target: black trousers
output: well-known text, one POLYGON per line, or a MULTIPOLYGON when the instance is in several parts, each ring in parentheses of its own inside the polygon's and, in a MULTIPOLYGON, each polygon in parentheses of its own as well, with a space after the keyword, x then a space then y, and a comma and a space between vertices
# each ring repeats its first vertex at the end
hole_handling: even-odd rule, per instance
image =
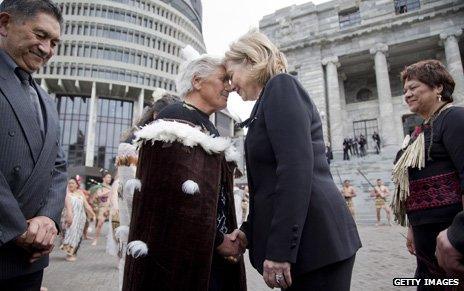
POLYGON ((348 152, 349 151, 344 149, 343 161, 344 160, 349 160, 350 158, 348 152))
POLYGON ((346 291, 350 290, 352 272, 355 260, 355 255, 348 259, 328 265, 316 270, 303 274, 292 279, 292 286, 284 291, 309 291, 313 290, 320 291, 318 290, 331 291, 346 291))
POLYGON ((7 291, 40 291, 41 286, 43 277, 43 270, 37 272, 8 279, 0 280, 0 289, 7 291))
MULTIPOLYGON (((435 256, 436 244, 436 238, 441 231, 449 227, 452 221, 448 222, 427 224, 412 227, 416 252, 417 268, 416 267, 415 278, 421 279, 428 278, 443 279, 448 277, 439 266, 435 256)), ((417 290, 425 291, 438 290, 436 291, 446 290, 443 286, 418 286, 417 290)))

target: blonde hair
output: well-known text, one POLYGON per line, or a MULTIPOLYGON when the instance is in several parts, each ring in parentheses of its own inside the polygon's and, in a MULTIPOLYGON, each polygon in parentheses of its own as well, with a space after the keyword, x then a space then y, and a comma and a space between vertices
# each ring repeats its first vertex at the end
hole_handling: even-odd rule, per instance
POLYGON ((287 61, 285 55, 270 41, 268 37, 256 29, 252 29, 230 45, 229 50, 225 54, 224 62, 241 63, 246 63, 251 64, 252 68, 251 77, 259 84, 264 86, 270 78, 278 74, 287 72, 287 61))

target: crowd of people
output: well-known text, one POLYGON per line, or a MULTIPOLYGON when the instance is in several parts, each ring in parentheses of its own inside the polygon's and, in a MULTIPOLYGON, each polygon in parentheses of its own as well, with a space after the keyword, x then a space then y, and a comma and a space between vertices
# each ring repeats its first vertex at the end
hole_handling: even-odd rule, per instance
MULTIPOLYGON (((367 155, 367 144, 368 142, 366 137, 362 133, 358 136, 344 138, 343 143, 343 160, 350 160, 350 156, 363 157, 367 155)), ((372 138, 374 146, 375 154, 379 154, 381 150, 381 142, 380 135, 374 131, 372 138)))
MULTIPOLYGON (((232 43, 223 58, 204 55, 187 58, 181 67, 176 86, 181 102, 168 96, 146 111, 137 125, 128 134, 118 150, 116 179, 104 171, 101 182, 85 192, 78 177, 67 179, 65 156, 59 142, 59 121, 54 102, 31 76, 53 56, 60 37, 63 18, 57 6, 49 0, 4 0, 0 5, 0 105, 0 150, 0 287, 6 290, 40 290, 44 269, 60 231, 61 247, 68 261, 76 260, 81 241, 95 222, 94 246, 98 244, 104 222, 109 220, 108 251, 115 250, 119 257, 120 290, 180 290, 247 291, 243 254, 248 248, 250 261, 269 287, 290 290, 349 290, 355 258, 361 244, 354 218, 353 198, 357 195, 349 180, 345 182, 341 193, 333 179, 327 159, 321 118, 311 97, 295 77, 286 73, 288 64, 284 55, 263 33, 253 29, 232 43), (245 146, 249 199, 237 192, 248 211, 247 217, 237 217, 233 180, 237 173, 237 153, 229 140, 220 136, 209 116, 226 107, 228 96, 234 90, 246 101, 256 101, 250 117, 240 125, 248 128, 245 146)), ((390 192, 379 179, 372 190, 379 222, 381 210, 385 210, 388 221, 392 212, 400 225, 408 226, 406 247, 417 259, 416 278, 464 278, 464 213, 463 209, 464 169, 464 108, 453 105, 454 80, 440 61, 426 60, 410 65, 403 70, 404 99, 410 111, 423 117, 424 121, 404 143, 396 158, 393 173, 394 190, 391 211, 386 202, 390 192)), ((373 138, 379 151, 381 138, 376 134, 373 138)), ((354 143, 347 140, 347 153, 354 143)))

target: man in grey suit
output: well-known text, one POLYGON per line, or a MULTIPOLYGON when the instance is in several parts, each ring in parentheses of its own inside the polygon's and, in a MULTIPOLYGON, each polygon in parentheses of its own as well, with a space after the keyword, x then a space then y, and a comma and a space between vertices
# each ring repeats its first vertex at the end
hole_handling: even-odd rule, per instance
POLYGON ((44 267, 48 266, 48 255, 53 248, 66 192, 66 162, 59 141, 59 122, 54 102, 50 97, 33 79, 31 74, 41 68, 53 55, 59 41, 62 21, 61 13, 55 4, 48 0, 4 0, 0 6, 0 147, 1 154, 0 165, 0 289, 5 290, 40 290, 44 267))

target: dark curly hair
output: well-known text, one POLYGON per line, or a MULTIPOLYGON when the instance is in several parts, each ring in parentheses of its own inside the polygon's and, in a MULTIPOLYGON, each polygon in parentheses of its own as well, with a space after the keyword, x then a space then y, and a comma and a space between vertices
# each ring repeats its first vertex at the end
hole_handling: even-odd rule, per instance
POLYGON ((455 87, 455 83, 452 77, 445 67, 440 61, 436 60, 423 60, 408 66, 401 72, 401 77, 403 84, 408 80, 415 79, 427 85, 431 88, 436 88, 441 85, 443 86, 443 90, 441 94, 443 101, 448 102, 453 102, 453 98, 452 96, 455 87))

